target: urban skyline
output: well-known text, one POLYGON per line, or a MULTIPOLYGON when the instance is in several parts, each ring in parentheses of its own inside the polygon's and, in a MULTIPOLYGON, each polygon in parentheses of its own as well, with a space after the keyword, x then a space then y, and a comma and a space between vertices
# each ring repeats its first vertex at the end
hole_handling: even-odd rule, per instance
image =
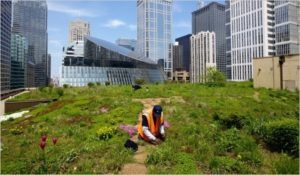
MULTIPOLYGON (((49 21, 49 27, 48 31, 49 35, 49 52, 52 57, 52 77, 58 77, 59 67, 61 64, 62 56, 62 47, 66 46, 68 42, 68 24, 72 21, 79 17, 90 24, 90 35, 114 43, 118 38, 137 39, 137 12, 136 1, 87 1, 89 3, 85 3, 75 0, 77 1, 64 1, 60 2, 56 1, 48 1, 49 21)), ((173 1, 173 33, 172 41, 181 36, 191 33, 191 12, 197 9, 197 0, 193 1, 173 1)), ((211 1, 204 1, 207 3, 211 1)))
MULTIPOLYGON (((215 24, 214 28, 218 28, 219 23, 213 23, 203 20, 198 19, 198 12, 215 4, 225 7, 225 2, 217 1, 222 3, 210 3, 213 1, 194 1, 190 2, 182 1, 148 1, 127 1, 123 2, 115 1, 110 2, 104 1, 89 1, 85 4, 81 1, 67 1, 59 2, 55 0, 43 0, 38 8, 48 9, 45 14, 38 12, 31 12, 24 16, 24 11, 19 11, 17 5, 28 1, 16 1, 11 21, 12 25, 12 32, 22 34, 28 42, 28 50, 29 55, 27 62, 35 64, 35 71, 30 71, 30 64, 23 71, 28 74, 43 74, 47 76, 35 76, 35 86, 42 86, 48 75, 51 72, 53 78, 59 76, 59 70, 63 57, 61 49, 67 46, 68 35, 63 35, 62 28, 67 28, 71 22, 80 19, 84 20, 88 29, 85 33, 92 36, 111 42, 115 41, 120 38, 127 38, 132 41, 137 37, 137 52, 142 56, 152 58, 159 63, 159 60, 165 60, 162 64, 166 72, 172 72, 171 46, 176 38, 187 36, 191 33, 196 34, 201 31, 212 31, 216 32, 217 44, 217 67, 221 65, 218 62, 218 48, 226 52, 226 56, 222 54, 222 66, 226 60, 228 78, 234 81, 242 81, 252 78, 252 59, 256 57, 269 56, 281 54, 297 53, 297 47, 300 44, 294 39, 299 37, 296 33, 299 20, 296 13, 299 3, 293 1, 286 3, 279 3, 272 1, 265 1, 259 0, 251 2, 242 0, 232 1, 226 1, 226 24, 222 26, 224 30, 223 35, 226 27, 226 45, 222 44, 217 32, 210 27, 215 24), (48 14, 59 15, 63 18, 69 18, 68 23, 60 28, 49 27, 48 33, 60 35, 59 40, 48 39, 47 34, 47 27, 50 22, 48 14), (43 47, 45 41, 48 47, 45 49, 32 49, 30 45, 32 40, 26 28, 31 27, 35 28, 36 32, 40 38, 36 44, 43 47), (126 20, 118 19, 118 17, 123 17, 119 12, 109 13, 103 9, 101 10, 93 11, 93 7, 97 4, 110 9, 120 7, 120 2, 125 7, 121 13, 126 13, 126 20), (104 35, 104 37, 100 37, 90 29, 100 17, 106 17, 101 29, 96 31, 104 35), (33 25, 32 22, 23 24, 22 21, 30 16, 34 17, 35 13, 39 13, 40 21, 33 25), (154 14, 148 12, 147 8, 143 9, 139 8, 139 2, 147 3, 151 10, 151 4, 155 2, 154 14), (186 15, 186 23, 179 24, 172 18, 179 14, 186 15), (154 37, 150 40, 146 38, 145 43, 141 43, 145 38, 141 39, 139 31, 143 31, 150 36, 152 31, 154 37), (142 28, 144 23, 149 25, 154 21, 154 28, 142 28), (139 15, 144 10, 145 20, 148 14, 150 21, 142 20, 144 15, 139 15), (138 47, 149 46, 141 52, 138 47), (189 6, 188 10, 182 8, 184 5, 189 6), (151 51, 151 44, 157 47, 151 51), (162 20, 159 20, 159 14, 162 14, 162 20), (114 16, 115 19, 110 20, 109 16, 114 16), (133 22, 126 22, 130 17, 133 22), (49 71, 48 68, 49 63, 52 64, 49 71), (160 12, 159 5, 163 5, 160 12), (183 28, 183 31, 178 31, 179 28, 183 28), (169 13, 164 13, 167 8, 169 13), (158 40, 161 34, 161 41, 158 40), (205 27, 205 23, 210 23, 205 27), (109 32, 103 32, 107 29, 109 32), (130 11, 129 8, 135 9, 130 11), (165 2, 167 4, 159 4, 165 2), (68 15, 60 15, 63 13, 68 15), (52 50, 59 50, 56 52, 52 50), (158 47, 160 45, 164 47, 158 47)), ((56 17, 56 22, 61 20, 56 17)), ((30 83, 28 78, 25 82, 30 83)), ((37 40, 36 36, 33 40, 37 40)))

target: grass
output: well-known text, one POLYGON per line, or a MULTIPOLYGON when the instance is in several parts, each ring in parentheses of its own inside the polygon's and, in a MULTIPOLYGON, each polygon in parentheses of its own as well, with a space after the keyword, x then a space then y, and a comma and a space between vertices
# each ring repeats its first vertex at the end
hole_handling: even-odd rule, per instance
POLYGON ((58 100, 49 104, 41 104, 30 109, 31 118, 20 118, 1 123, 1 173, 83 173, 119 173, 124 164, 133 162, 133 152, 122 147, 129 136, 116 128, 121 124, 136 124, 138 113, 143 109, 143 105, 132 100, 138 98, 170 98, 161 102, 165 115, 171 126, 167 131, 167 140, 159 146, 148 148, 148 156, 145 162, 149 173, 171 173, 178 174, 187 173, 191 174, 198 173, 298 173, 299 157, 271 150, 269 145, 263 139, 265 126, 274 120, 279 121, 287 118, 291 120, 299 121, 299 94, 294 92, 263 89, 253 89, 250 81, 241 83, 227 83, 225 87, 209 87, 197 84, 172 84, 144 85, 142 89, 135 91, 129 86, 99 86, 75 88, 41 88, 19 96, 12 101, 31 99, 58 98, 58 100), (40 138, 43 133, 47 134, 46 146, 44 151, 39 148, 40 138), (58 138, 57 145, 52 143, 53 136, 58 138), (108 112, 100 112, 102 107, 106 108, 108 112))

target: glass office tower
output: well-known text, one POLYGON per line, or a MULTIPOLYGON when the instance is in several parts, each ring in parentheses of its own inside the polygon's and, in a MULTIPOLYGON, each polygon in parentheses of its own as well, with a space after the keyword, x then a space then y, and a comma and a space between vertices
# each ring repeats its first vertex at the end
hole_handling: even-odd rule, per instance
POLYGON ((137 28, 137 50, 138 54, 142 56, 150 59, 159 64, 163 67, 166 74, 168 78, 172 78, 172 0, 137 0, 137 28))
POLYGON ((47 55, 48 57, 47 50, 47 42, 48 38, 47 29, 47 5, 46 0, 33 1, 22 1, 18 0, 13 3, 13 29, 12 27, 13 32, 21 35, 27 39, 28 45, 28 71, 34 73, 32 74, 30 73, 27 80, 28 84, 26 85, 29 87, 36 86, 34 87, 47 86, 47 55), (35 70, 29 70, 33 68, 35 70))
POLYGON ((0 87, 1 93, 5 91, 9 91, 10 89, 10 71, 11 61, 10 54, 11 34, 11 12, 12 8, 11 1, 0 1, 1 9, 1 23, 1 27, 0 31, 1 37, 0 42, 1 40, 0 46, 1 56, 0 60, 1 62, 1 66, 0 70, 1 74, 0 80, 1 82, 0 87))
POLYGON ((26 78, 27 72, 26 74, 27 60, 27 43, 25 37, 21 36, 22 35, 12 33, 11 42, 11 89, 24 88, 26 85, 26 78))
POLYGON ((299 49, 300 37, 300 1, 294 0, 288 0, 284 1, 282 0, 280 1, 275 1, 275 5, 274 9, 275 13, 275 32, 276 40, 275 44, 276 50, 276 55, 281 55, 298 54, 300 53, 299 49))

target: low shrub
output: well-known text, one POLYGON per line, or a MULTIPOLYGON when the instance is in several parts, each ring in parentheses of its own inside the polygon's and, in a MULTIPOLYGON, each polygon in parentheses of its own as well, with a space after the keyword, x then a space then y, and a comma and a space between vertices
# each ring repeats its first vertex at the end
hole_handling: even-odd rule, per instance
POLYGON ((88 88, 89 86, 90 88, 95 86, 95 83, 91 82, 89 82, 88 84, 88 88))
POLYGON ((229 157, 220 156, 216 156, 212 158, 209 163, 209 167, 213 174, 214 173, 220 174, 229 173, 250 173, 250 171, 249 169, 244 163, 229 157))
POLYGON ((295 156, 300 156, 298 155, 299 151, 299 131, 298 120, 296 119, 292 119, 284 118, 284 119, 273 121, 270 122, 265 124, 264 131, 264 140, 268 145, 270 149, 276 151, 280 152, 283 151, 295 156))
POLYGON ((216 113, 213 115, 213 119, 219 121, 222 126, 226 128, 232 128, 234 127, 238 129, 242 129, 245 123, 245 119, 246 117, 241 115, 233 114, 226 115, 221 113, 216 113))
POLYGON ((18 127, 10 129, 10 133, 14 135, 19 135, 23 133, 23 132, 22 128, 18 127))
POLYGON ((299 174, 299 159, 294 159, 285 154, 283 154, 278 160, 273 163, 273 170, 275 174, 299 174))
POLYGON ((57 88, 56 93, 60 96, 58 97, 62 97, 64 94, 64 90, 61 88, 57 88))
POLYGON ((63 87, 64 88, 68 88, 70 86, 68 84, 64 84, 63 87))
POLYGON ((107 80, 105 83, 106 86, 109 86, 110 84, 109 80, 108 82, 107 80))
POLYGON ((143 79, 136 79, 134 80, 135 84, 143 85, 145 82, 145 80, 143 79))
POLYGON ((216 145, 216 150, 219 155, 223 155, 228 152, 236 153, 236 154, 249 151, 255 151, 257 150, 257 146, 255 140, 251 137, 247 135, 241 134, 240 131, 234 128, 233 128, 222 133, 217 140, 216 145))
POLYGON ((116 131, 116 127, 109 127, 105 126, 100 128, 99 128, 96 133, 98 139, 101 140, 110 140, 108 139, 112 138, 116 131))

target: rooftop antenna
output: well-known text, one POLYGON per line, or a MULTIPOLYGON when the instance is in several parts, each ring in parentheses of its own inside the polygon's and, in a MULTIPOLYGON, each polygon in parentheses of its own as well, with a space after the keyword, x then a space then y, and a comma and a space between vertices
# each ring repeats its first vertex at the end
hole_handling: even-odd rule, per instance
POLYGON ((204 0, 199 0, 198 3, 198 9, 200 9, 205 6, 205 4, 204 0))

